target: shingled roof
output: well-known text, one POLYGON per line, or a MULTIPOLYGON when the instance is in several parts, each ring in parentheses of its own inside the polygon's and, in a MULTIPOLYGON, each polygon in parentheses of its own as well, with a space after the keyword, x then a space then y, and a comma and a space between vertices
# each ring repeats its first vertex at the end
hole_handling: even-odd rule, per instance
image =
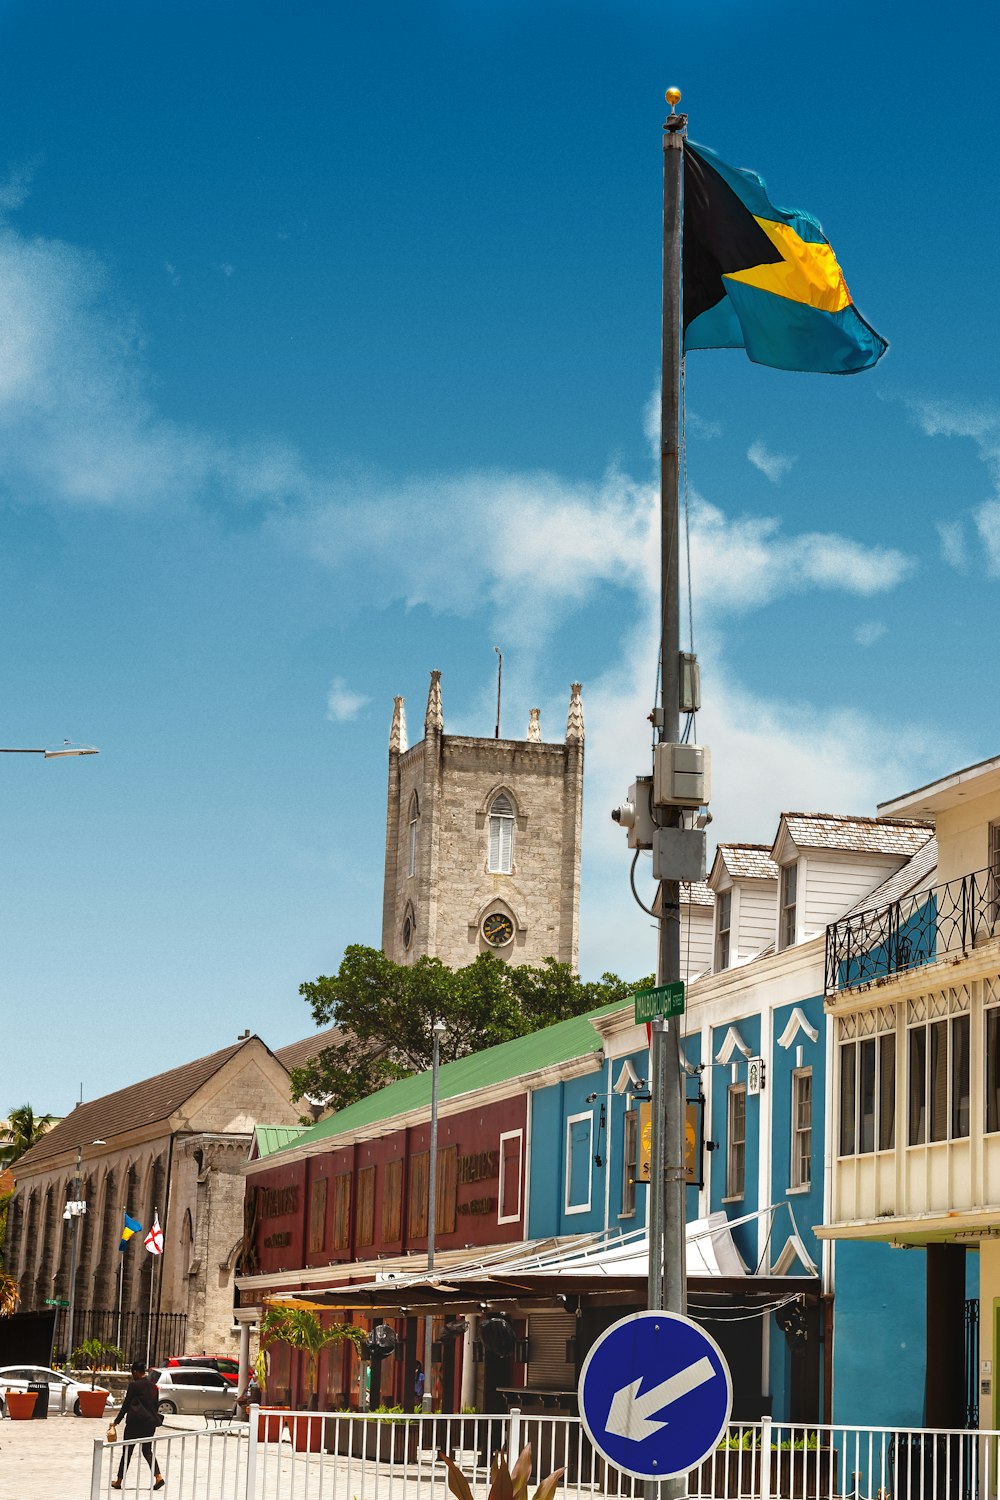
POLYGON ((200 1087, 210 1079, 244 1047, 258 1038, 243 1038, 228 1047, 102 1097, 80 1104, 49 1131, 15 1162, 16 1176, 56 1156, 76 1150, 78 1146, 99 1139, 110 1141, 112 1137, 169 1119, 200 1087))
POLYGON ((327 1048, 337 1045, 342 1039, 343 1034, 337 1027, 330 1027, 281 1048, 275 1049, 274 1055, 288 1071, 305 1066, 327 1048))
POLYGON ((772 854, 780 838, 782 824, 798 848, 832 849, 851 852, 896 855, 909 858, 925 845, 933 833, 933 825, 927 822, 905 819, 876 819, 862 816, 815 813, 786 812, 781 815, 781 821, 772 854))
POLYGON ((715 893, 705 882, 699 881, 688 883, 682 883, 680 889, 680 901, 681 907, 687 905, 697 907, 714 908, 715 902, 715 893))
POLYGON ((769 846, 756 844, 732 843, 720 843, 717 847, 717 854, 733 879, 753 879, 778 880, 778 869, 772 858, 769 846))

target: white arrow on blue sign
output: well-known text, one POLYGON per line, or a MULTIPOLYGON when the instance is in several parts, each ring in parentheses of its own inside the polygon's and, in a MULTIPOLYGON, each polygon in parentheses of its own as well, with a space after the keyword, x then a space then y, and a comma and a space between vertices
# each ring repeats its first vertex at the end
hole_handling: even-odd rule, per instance
POLYGON ((595 1447, 615 1467, 639 1479, 662 1479, 690 1473, 715 1449, 729 1421, 732 1403, 732 1383, 728 1365, 716 1341, 691 1319, 675 1313, 645 1310, 619 1320, 605 1331, 586 1356, 579 1382, 579 1408, 583 1424, 595 1447))

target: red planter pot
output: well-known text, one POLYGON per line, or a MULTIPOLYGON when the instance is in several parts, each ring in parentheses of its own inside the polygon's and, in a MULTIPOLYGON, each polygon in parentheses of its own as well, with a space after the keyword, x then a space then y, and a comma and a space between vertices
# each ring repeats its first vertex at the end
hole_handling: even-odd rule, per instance
POLYGON ((109 1391, 95 1389, 93 1390, 80 1390, 77 1399, 79 1403, 81 1417, 88 1418, 101 1418, 104 1414, 109 1396, 109 1391))
MULTIPOLYGON (((278 1442, 281 1438, 285 1420, 284 1416, 279 1414, 273 1414, 269 1411, 266 1415, 262 1413, 258 1415, 258 1442, 278 1442)), ((289 1409, 287 1408, 279 1408, 279 1413, 289 1409)))
POLYGON ((322 1452, 325 1420, 323 1417, 315 1416, 303 1417, 299 1416, 291 1424, 293 1445, 296 1452, 322 1452))
POLYGON ((36 1391, 24 1392, 8 1391, 5 1398, 5 1402, 9 1416, 13 1420, 28 1420, 32 1418, 37 1396, 36 1391))

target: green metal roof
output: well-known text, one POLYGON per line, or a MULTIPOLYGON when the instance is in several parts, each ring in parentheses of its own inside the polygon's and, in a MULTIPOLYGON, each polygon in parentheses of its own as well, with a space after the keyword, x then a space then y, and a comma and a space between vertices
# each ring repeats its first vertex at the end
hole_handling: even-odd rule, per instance
POLYGON ((310 1128, 302 1125, 256 1125, 254 1131, 258 1158, 264 1158, 293 1144, 310 1128))
MULTIPOLYGON (((562 1021, 544 1029, 440 1066, 439 1073, 439 1101, 445 1101, 601 1050, 602 1040, 591 1019, 612 1014, 630 1006, 632 1002, 618 1001, 581 1016, 562 1021)), ((431 1105, 432 1074, 430 1070, 395 1082, 309 1128, 293 1143, 298 1146, 350 1132, 431 1105)))

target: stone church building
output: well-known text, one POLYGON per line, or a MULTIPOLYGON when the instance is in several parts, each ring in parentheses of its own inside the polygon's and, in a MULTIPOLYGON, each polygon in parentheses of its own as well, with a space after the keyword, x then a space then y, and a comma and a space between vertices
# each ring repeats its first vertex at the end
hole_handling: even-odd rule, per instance
POLYGON ((386 957, 403 964, 431 954, 453 968, 464 967, 485 951, 519 964, 536 964, 551 956, 576 968, 578 959, 584 727, 579 683, 572 685, 564 740, 552 744, 542 741, 538 709, 532 709, 524 740, 448 735, 444 728, 440 671, 431 674, 422 741, 407 749, 403 698, 396 697, 390 733, 382 944, 386 957))
MULTIPOLYGON (((50 1302, 69 1300, 74 1220, 64 1217, 67 1201, 85 1200, 87 1212, 79 1219, 73 1344, 92 1336, 123 1346, 128 1357, 145 1354, 152 1307, 151 1359, 183 1352, 234 1353, 238 1339, 233 1317, 235 1271, 243 1235, 244 1170, 258 1122, 294 1127, 303 1107, 292 1103, 290 1072, 335 1039, 331 1029, 272 1052, 261 1039, 248 1033, 231 1046, 78 1106, 14 1163, 15 1191, 8 1212, 6 1268, 19 1279, 22 1312, 42 1311, 50 1302), (163 1256, 153 1257, 136 1234, 122 1254, 119 1247, 126 1209, 148 1231, 157 1212, 166 1242, 163 1256)), ((67 1334, 67 1308, 58 1310, 54 1346, 63 1353, 67 1334)))

